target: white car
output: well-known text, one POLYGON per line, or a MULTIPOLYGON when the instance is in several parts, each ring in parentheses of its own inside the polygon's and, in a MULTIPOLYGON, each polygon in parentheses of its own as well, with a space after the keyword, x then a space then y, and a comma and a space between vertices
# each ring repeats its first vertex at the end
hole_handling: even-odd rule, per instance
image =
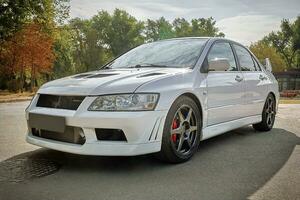
POLYGON ((261 131, 268 131, 272 129, 278 105, 279 95, 277 82, 271 72, 263 67, 252 53, 242 45, 233 41, 221 38, 175 38, 141 45, 129 51, 107 64, 99 70, 75 75, 46 83, 39 90, 26 110, 26 116, 28 124, 27 142, 43 147, 77 154, 115 156, 128 156, 152 153, 157 153, 158 157, 170 162, 182 162, 191 158, 198 148, 200 141, 246 125, 253 125, 254 129, 261 131))

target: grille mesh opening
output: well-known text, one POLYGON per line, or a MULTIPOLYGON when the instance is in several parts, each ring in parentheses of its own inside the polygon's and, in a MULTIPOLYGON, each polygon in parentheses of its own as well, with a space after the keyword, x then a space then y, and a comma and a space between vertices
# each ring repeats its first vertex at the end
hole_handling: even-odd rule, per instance
POLYGON ((123 141, 127 142, 126 136, 125 135, 123 131, 119 129, 104 129, 96 128, 95 130, 97 139, 99 140, 110 141, 123 141))
POLYGON ((67 126, 64 133, 62 133, 51 131, 41 129, 33 128, 32 129, 32 133, 34 136, 43 138, 48 139, 64 142, 70 143, 83 145, 85 142, 85 137, 81 128, 67 126))
POLYGON ((37 104, 37 107, 41 107, 54 108, 60 109, 77 110, 77 109, 83 100, 84 100, 85 96, 60 96, 56 95, 40 94, 39 97, 37 104))

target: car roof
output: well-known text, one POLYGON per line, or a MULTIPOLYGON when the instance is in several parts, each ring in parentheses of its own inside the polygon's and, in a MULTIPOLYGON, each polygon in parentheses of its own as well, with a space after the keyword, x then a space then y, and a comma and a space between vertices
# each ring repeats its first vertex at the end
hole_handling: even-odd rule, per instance
POLYGON ((198 39, 206 39, 212 42, 219 40, 227 41, 230 42, 238 44, 242 46, 243 46, 245 45, 238 43, 240 42, 236 42, 236 41, 221 37, 178 37, 174 38, 166 39, 155 41, 156 42, 164 41, 177 40, 183 40, 198 39))

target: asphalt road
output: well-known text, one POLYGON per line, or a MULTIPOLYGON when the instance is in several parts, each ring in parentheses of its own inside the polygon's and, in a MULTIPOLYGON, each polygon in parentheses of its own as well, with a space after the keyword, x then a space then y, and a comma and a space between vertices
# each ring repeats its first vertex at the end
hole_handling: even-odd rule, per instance
POLYGON ((150 155, 134 157, 103 157, 74 155, 36 147, 25 143, 26 124, 24 116, 24 110, 28 102, 0 104, 0 200, 12 200, 19 199, 34 200, 61 199, 66 200, 89 199, 125 199, 189 199, 202 199, 230 200, 241 199, 290 199, 295 200, 300 198, 300 105, 281 105, 279 111, 274 129, 270 132, 257 133, 250 127, 245 127, 202 142, 196 155, 188 162, 182 164, 174 165, 159 162, 150 155), (41 174, 44 168, 50 169, 53 164, 59 169, 45 176, 32 178, 29 174, 41 174))

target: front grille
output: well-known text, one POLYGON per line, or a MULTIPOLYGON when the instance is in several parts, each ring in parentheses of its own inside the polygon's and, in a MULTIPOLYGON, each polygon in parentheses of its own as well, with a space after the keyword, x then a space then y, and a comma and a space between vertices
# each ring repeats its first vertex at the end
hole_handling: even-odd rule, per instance
POLYGON ((127 142, 126 136, 125 135, 123 131, 119 129, 108 129, 96 128, 95 130, 97 139, 99 140, 110 141, 123 141, 127 142))
POLYGON ((83 145, 85 142, 85 137, 81 128, 67 126, 64 132, 65 133, 54 132, 56 131, 50 131, 42 129, 32 128, 32 135, 43 138, 52 140, 70 143, 83 145))
POLYGON ((37 107, 41 107, 54 108, 60 109, 77 110, 77 109, 85 97, 86 96, 60 96, 56 95, 40 94, 39 97, 37 104, 37 107))

